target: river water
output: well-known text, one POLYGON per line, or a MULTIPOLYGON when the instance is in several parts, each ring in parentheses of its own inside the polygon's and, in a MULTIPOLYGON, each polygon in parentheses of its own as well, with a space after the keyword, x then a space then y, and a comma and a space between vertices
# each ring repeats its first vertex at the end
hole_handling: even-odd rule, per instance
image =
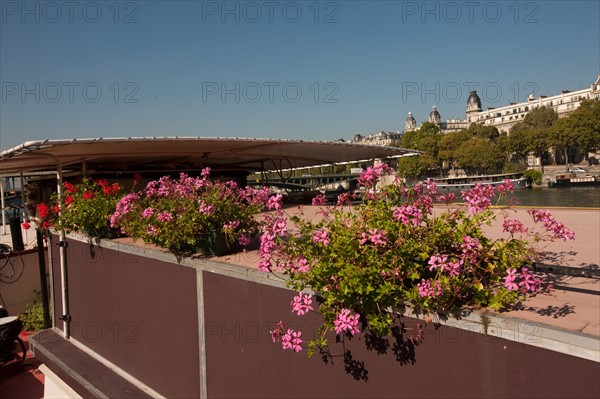
POLYGON ((600 208, 600 187, 565 187, 559 188, 536 187, 529 189, 523 189, 517 190, 507 196, 513 197, 518 201, 519 205, 541 207, 563 207, 584 208, 588 207, 595 208, 600 208))

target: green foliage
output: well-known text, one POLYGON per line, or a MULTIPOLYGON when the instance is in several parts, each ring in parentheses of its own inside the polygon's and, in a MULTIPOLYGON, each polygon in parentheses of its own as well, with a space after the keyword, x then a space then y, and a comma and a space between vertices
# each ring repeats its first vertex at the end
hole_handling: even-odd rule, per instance
POLYGON ((430 154, 423 154, 419 156, 403 157, 398 160, 398 173, 400 177, 407 178, 416 178, 425 175, 427 171, 435 166, 435 162, 430 154))
POLYGON ((466 130, 462 130, 457 132, 451 132, 446 134, 440 139, 439 146, 438 155, 440 160, 448 163, 452 167, 454 167, 457 159, 457 151, 460 146, 471 138, 470 133, 466 130))
POLYGON ((439 166, 438 149, 438 145, 442 135, 436 125, 432 123, 426 122, 417 130, 404 133, 402 140, 402 147, 407 148, 415 149, 423 152, 423 154, 417 157, 401 158, 398 163, 398 171, 401 176, 406 177, 419 177, 425 175, 428 170, 434 169, 439 166))
POLYGON ((526 170, 524 165, 520 163, 510 162, 505 162, 502 169, 502 173, 514 173, 523 172, 526 170))
POLYGON ((418 130, 403 133, 402 147, 416 149, 422 151, 421 159, 405 159, 398 162, 400 175, 404 177, 424 177, 427 172, 440 167, 444 162, 449 168, 462 167, 470 174, 494 173, 500 170, 513 170, 525 166, 528 154, 532 153, 537 157, 546 158, 550 148, 562 152, 568 163, 570 154, 582 150, 587 160, 588 153, 600 149, 600 100, 584 100, 578 108, 566 118, 559 119, 557 113, 551 108, 543 107, 530 110, 522 121, 513 125, 509 134, 499 132, 496 127, 473 123, 466 129, 441 135, 436 125, 428 122, 423 124, 418 130), (490 143, 489 148, 485 148, 485 142, 490 143))
POLYGON ((109 225, 109 219, 114 212, 118 201, 123 194, 123 187, 117 183, 110 183, 105 180, 98 180, 84 179, 80 184, 74 185, 67 182, 63 183, 63 193, 60 203, 56 194, 54 197, 54 202, 59 204, 60 209, 60 213, 57 217, 55 227, 65 229, 67 232, 76 231, 99 237, 109 237, 115 232, 110 230, 109 225))
POLYGON ((532 110, 528 112, 524 119, 522 123, 524 130, 546 130, 552 127, 552 126, 558 119, 558 114, 551 108, 545 107, 541 107, 532 110))
POLYGON ((535 184, 540 185, 542 184, 542 179, 543 175, 541 171, 536 170, 532 169, 529 169, 522 172, 527 177, 531 179, 535 184))
POLYGON ((507 148, 519 158, 523 159, 529 152, 533 152, 537 157, 542 157, 547 153, 548 149, 552 144, 551 131, 552 126, 558 121, 558 115, 552 108, 542 107, 534 109, 527 113, 523 121, 516 124, 512 127, 508 140, 507 148))
POLYGON ((473 137, 485 139, 491 141, 495 141, 499 138, 500 134, 498 130, 495 126, 484 125, 473 123, 468 127, 467 132, 473 137))
POLYGON ((255 190, 251 189, 243 190, 234 181, 222 182, 208 179, 210 168, 205 168, 202 173, 202 177, 191 177, 181 172, 179 179, 172 179, 168 176, 164 176, 158 180, 150 182, 143 190, 128 194, 120 200, 111 219, 111 226, 120 228, 128 235, 165 248, 175 252, 194 252, 201 251, 212 243, 216 243, 224 235, 231 246, 236 246, 238 241, 247 243, 258 230, 258 221, 254 219, 255 215, 263 210, 269 194, 267 189, 255 190))
POLYGON ((568 154, 574 150, 581 147, 587 158, 587 153, 600 148, 600 101, 596 101, 586 100, 581 103, 580 107, 567 117, 559 120, 551 127, 549 143, 562 152, 569 163, 568 154))
POLYGON ((511 131, 510 135, 507 136, 505 144, 503 139, 503 142, 508 153, 513 154, 516 158, 523 161, 531 150, 531 144, 528 137, 526 130, 522 128, 522 124, 516 124, 511 131))
POLYGON ((476 137, 464 142, 456 151, 457 164, 469 174, 479 174, 494 173, 500 171, 505 158, 498 145, 486 139, 476 137))
POLYGON ((505 287, 503 279, 509 269, 517 270, 532 261, 533 252, 525 239, 513 237, 502 239, 491 239, 484 234, 483 227, 497 218, 492 209, 484 206, 473 213, 464 207, 449 206, 443 211, 432 212, 431 204, 437 193, 435 188, 420 184, 413 188, 393 183, 377 193, 366 194, 365 202, 354 207, 339 207, 323 209, 323 218, 316 222, 298 215, 290 218, 295 233, 276 237, 277 249, 269 260, 283 268, 283 272, 289 276, 289 286, 298 291, 309 289, 321 296, 319 311, 325 320, 317 340, 308 344, 310 354, 322 347, 325 333, 335 328, 334 322, 342 309, 350 309, 361 317, 363 327, 378 335, 388 335, 395 324, 389 311, 409 304, 415 309, 424 313, 447 312, 465 306, 491 307, 497 309, 508 307, 524 296, 522 291, 511 291, 505 287), (453 273, 431 266, 435 257, 443 258, 447 265, 454 261, 461 271, 453 273), (310 264, 306 271, 299 271, 296 265, 301 260, 310 264), (315 236, 326 231, 326 244, 315 236), (431 294, 424 294, 429 283, 432 288, 431 294))
POLYGON ((44 329, 43 305, 42 304, 39 297, 39 293, 37 294, 38 298, 34 301, 33 305, 27 307, 25 313, 19 315, 19 319, 23 322, 23 329, 26 331, 40 331, 44 329))

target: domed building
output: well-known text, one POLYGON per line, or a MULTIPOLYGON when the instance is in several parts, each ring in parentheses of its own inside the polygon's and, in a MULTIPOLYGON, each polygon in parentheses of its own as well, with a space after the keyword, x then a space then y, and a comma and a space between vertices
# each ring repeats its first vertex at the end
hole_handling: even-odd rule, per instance
POLYGON ((441 116, 437 110, 436 106, 434 104, 432 107, 432 110, 429 115, 428 121, 435 124, 439 126, 441 122, 441 116))
POLYGON ((470 123, 478 122, 478 115, 482 110, 481 100, 476 91, 471 91, 467 101, 466 110, 467 117, 467 121, 470 125, 470 123))
MULTIPOLYGON (((441 116, 435 105, 434 104, 428 118, 428 122, 435 124, 439 128, 441 133, 448 133, 454 131, 459 131, 468 127, 468 124, 466 120, 455 119, 455 118, 444 121, 442 121, 441 116)), ((417 127, 416 121, 411 112, 409 112, 408 116, 405 122, 405 131, 413 131, 419 129, 420 125, 417 127)))
POLYGON ((416 122, 415 118, 413 117, 412 112, 409 111, 408 116, 405 121, 405 131, 410 131, 415 129, 417 125, 416 122))

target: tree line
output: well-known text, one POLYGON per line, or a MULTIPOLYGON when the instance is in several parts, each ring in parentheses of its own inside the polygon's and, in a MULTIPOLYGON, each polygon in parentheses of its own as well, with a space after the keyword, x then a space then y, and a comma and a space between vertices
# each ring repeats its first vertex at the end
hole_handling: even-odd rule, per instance
POLYGON ((542 158, 542 165, 560 161, 568 164, 581 154, 588 163, 598 163, 597 159, 589 158, 588 153, 600 149, 600 101, 584 100, 577 109, 568 116, 560 119, 554 109, 543 107, 534 109, 528 113, 522 121, 514 124, 509 133, 500 133, 496 127, 482 125, 474 123, 464 130, 442 134, 435 124, 428 122, 422 124, 418 130, 404 133, 400 147, 414 149, 424 152, 421 156, 401 158, 398 162, 398 173, 404 177, 414 178, 438 175, 460 169, 471 175, 519 171, 527 168, 527 158, 529 154, 542 158))

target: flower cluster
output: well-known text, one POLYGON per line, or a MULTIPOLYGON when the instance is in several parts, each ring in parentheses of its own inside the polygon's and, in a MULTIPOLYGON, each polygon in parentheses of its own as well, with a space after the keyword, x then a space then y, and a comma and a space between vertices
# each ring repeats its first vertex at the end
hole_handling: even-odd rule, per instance
MULTIPOLYGON (((321 218, 315 221, 301 212, 290 216, 277 207, 265 217, 262 229, 259 269, 266 272, 281 272, 289 276, 288 285, 298 292, 289 305, 295 314, 303 315, 313 308, 310 296, 302 293, 309 289, 320 297, 317 311, 323 316, 323 324, 319 327, 316 338, 308 343, 308 354, 327 348, 328 334, 333 332, 342 338, 367 330, 371 333, 381 335, 391 334, 396 322, 389 311, 408 304, 419 313, 446 312, 465 306, 499 309, 508 308, 540 288, 541 281, 525 268, 536 259, 536 243, 540 237, 533 235, 517 220, 504 219, 503 227, 506 237, 495 239, 486 236, 484 226, 494 223, 498 213, 507 212, 502 208, 491 207, 494 196, 503 199, 513 188, 508 181, 496 188, 480 184, 462 193, 465 204, 453 204, 454 196, 450 194, 440 195, 434 182, 430 181, 409 187, 398 181, 393 184, 375 189, 381 176, 389 172, 388 167, 379 165, 364 172, 359 181, 365 188, 363 202, 353 207, 343 198, 334 206, 327 206, 320 195, 313 202, 313 206, 319 206, 321 218)), ((531 215, 556 237, 568 239, 573 235, 547 212, 531 211, 531 215)), ((284 348, 297 348, 292 341, 301 334, 281 327, 273 339, 280 337, 284 348)))
POLYGON ((393 216, 395 220, 400 222, 406 225, 411 224, 416 226, 420 224, 422 220, 423 214, 422 210, 420 208, 410 205, 403 204, 398 208, 394 210, 393 216))
POLYGON ((117 203, 123 194, 123 187, 117 183, 111 183, 104 179, 95 180, 89 179, 83 179, 81 183, 75 184, 68 182, 63 183, 63 194, 60 200, 56 194, 54 198, 57 213, 55 227, 64 229, 68 232, 77 231, 97 237, 113 237, 117 232, 110 229, 109 224, 110 217, 115 211, 117 203))
POLYGON ((491 199, 495 194, 495 188, 490 185, 483 185, 478 183, 470 190, 462 190, 462 197, 467 204, 468 210, 474 214, 488 209, 491 205, 491 199))
POLYGON ((508 290, 512 291, 516 291, 521 288, 524 292, 535 292, 540 284, 540 279, 534 276, 527 268, 523 267, 519 273, 514 269, 508 269, 506 275, 503 279, 504 281, 504 285, 508 290))
POLYGON ((538 210, 534 209, 528 211, 528 212, 536 223, 541 222, 544 227, 552 236, 552 238, 562 239, 563 241, 570 240, 574 239, 574 232, 570 230, 562 223, 555 219, 553 215, 547 210, 538 210))
POLYGON ((353 335, 360 332, 360 328, 358 326, 360 315, 358 314, 351 314, 351 311, 348 309, 342 309, 336 316, 334 323, 334 327, 336 334, 342 334, 343 332, 347 332, 353 335))
POLYGON ((32 217, 30 221, 25 221, 22 223, 22 227, 27 230, 31 228, 33 223, 34 227, 45 234, 46 234, 53 225, 57 216, 57 212, 58 208, 55 206, 53 210, 47 205, 43 203, 38 203, 36 206, 36 215, 32 217))
POLYGON ((276 326, 274 330, 271 331, 271 337, 273 342, 281 341, 283 350, 290 349, 296 352, 302 351, 302 346, 303 341, 300 337, 302 332, 298 331, 295 331, 291 329, 286 329, 285 325, 280 321, 276 326))
POLYGON ((294 297, 290 305, 292 308, 292 312, 295 312, 299 316, 306 314, 309 311, 314 310, 312 306, 312 297, 308 294, 299 294, 294 297))
POLYGON ((525 227, 521 221, 512 219, 505 219, 503 223, 503 231, 506 232, 510 233, 511 235, 516 234, 527 234, 529 230, 525 227))
POLYGON ((269 193, 267 189, 240 188, 235 181, 224 182, 210 180, 210 168, 205 168, 199 177, 192 177, 184 173, 180 174, 178 179, 165 176, 150 182, 142 190, 128 194, 121 199, 110 219, 111 226, 120 228, 123 233, 166 248, 176 252, 203 252, 207 254, 221 254, 240 245, 249 245, 252 237, 258 230, 258 223, 253 216, 262 211, 269 200, 269 193), (215 249, 216 243, 223 238, 228 242, 223 251, 215 249))
POLYGON ((417 286, 419 295, 424 298, 429 297, 433 297, 442 295, 442 289, 438 281, 435 281, 432 286, 432 280, 424 280, 417 284, 417 286))
POLYGON ((391 173, 391 168, 386 164, 382 163, 377 165, 367 168, 360 176, 358 181, 359 185, 370 188, 374 187, 381 176, 391 173))

